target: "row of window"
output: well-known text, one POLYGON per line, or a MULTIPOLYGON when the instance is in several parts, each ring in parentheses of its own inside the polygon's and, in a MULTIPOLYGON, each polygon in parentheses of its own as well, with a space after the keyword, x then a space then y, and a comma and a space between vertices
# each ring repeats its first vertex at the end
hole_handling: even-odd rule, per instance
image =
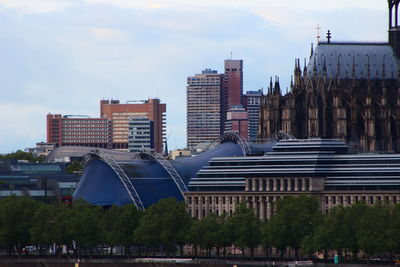
POLYGON ((325 199, 325 204, 328 205, 336 205, 353 204, 359 202, 361 202, 373 205, 373 204, 382 203, 386 204, 393 203, 397 203, 398 199, 396 196, 352 196, 326 196, 325 199))

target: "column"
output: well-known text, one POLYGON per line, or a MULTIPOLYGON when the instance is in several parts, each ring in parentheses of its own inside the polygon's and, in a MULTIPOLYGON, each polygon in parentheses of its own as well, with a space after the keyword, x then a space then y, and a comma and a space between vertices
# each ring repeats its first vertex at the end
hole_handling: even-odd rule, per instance
POLYGON ((252 179, 252 191, 256 191, 257 187, 256 189, 256 179, 252 179))
POLYGON ((306 191, 306 186, 305 182, 306 180, 304 177, 302 180, 302 191, 306 191))
POLYGON ((260 197, 260 219, 264 220, 265 218, 265 201, 264 197, 260 197))
POLYGON ((205 206, 206 216, 210 213, 210 209, 209 196, 205 196, 205 206))
POLYGON ((263 184, 264 180, 262 179, 258 179, 259 181, 259 190, 257 191, 263 192, 264 191, 264 187, 263 184))
POLYGON ((249 179, 247 179, 249 178, 245 179, 245 191, 249 191, 249 179))
POLYGON ((311 178, 309 178, 309 191, 313 191, 313 179, 311 178))
POLYGON ((292 190, 291 191, 292 187, 292 179, 290 178, 288 179, 287 188, 290 193, 292 190))
POLYGON ((269 219, 271 216, 271 203, 269 202, 269 198, 267 201, 267 218, 269 219))
POLYGON ((297 191, 299 191, 298 184, 298 179, 300 178, 295 178, 295 186, 294 190, 297 191))
POLYGON ((285 179, 280 179, 280 191, 283 192, 284 190, 284 183, 285 179))
POLYGON ((277 179, 275 178, 273 178, 273 191, 277 191, 277 179))
POLYGON ((331 209, 333 207, 332 200, 332 196, 328 196, 328 209, 331 209))
POLYGON ((267 192, 271 191, 270 184, 270 179, 266 179, 266 190, 267 192))

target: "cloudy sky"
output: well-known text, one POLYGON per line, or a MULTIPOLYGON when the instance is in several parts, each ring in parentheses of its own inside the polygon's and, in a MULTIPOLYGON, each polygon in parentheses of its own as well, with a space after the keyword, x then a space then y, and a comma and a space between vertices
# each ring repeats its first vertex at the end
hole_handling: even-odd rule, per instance
POLYGON ((295 58, 304 58, 309 56, 311 42, 316 42, 316 28, 318 23, 324 33, 330 28, 334 40, 387 40, 387 0, 337 0, 333 1, 307 0, 300 1, 292 0, 279 1, 265 0, 205 0, 199 1, 171 0, 0 0, 0 153, 6 153, 31 146, 37 142, 46 140, 45 117, 47 113, 82 114, 99 117, 99 99, 118 99, 122 101, 158 97, 167 105, 167 128, 170 149, 185 147, 186 107, 185 101, 186 77, 210 68, 223 72, 223 61, 232 55, 234 59, 244 59, 244 90, 254 90, 267 87, 269 76, 280 75, 281 87, 286 88, 290 81, 295 58))

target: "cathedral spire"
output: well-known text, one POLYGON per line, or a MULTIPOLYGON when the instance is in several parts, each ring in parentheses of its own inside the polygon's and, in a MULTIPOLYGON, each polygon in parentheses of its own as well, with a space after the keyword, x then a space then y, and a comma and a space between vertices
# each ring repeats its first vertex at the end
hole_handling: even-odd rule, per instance
POLYGON ((297 62, 298 60, 298 64, 299 74, 301 77, 302 72, 301 67, 300 58, 298 58, 297 62))
POLYGON ((268 95, 271 95, 272 93, 273 86, 272 79, 272 75, 270 78, 270 84, 268 90, 268 95))
POLYGON ((317 68, 316 57, 314 57, 313 68, 313 75, 316 76, 317 72, 317 68))
POLYGON ((294 86, 293 81, 293 75, 291 75, 291 81, 290 86, 291 90, 292 90, 294 86))
POLYGON ((275 76, 275 81, 274 90, 274 94, 280 94, 280 88, 279 77, 275 76))
POLYGON ((310 58, 311 60, 311 56, 312 57, 314 52, 313 49, 313 43, 311 43, 311 47, 310 58))

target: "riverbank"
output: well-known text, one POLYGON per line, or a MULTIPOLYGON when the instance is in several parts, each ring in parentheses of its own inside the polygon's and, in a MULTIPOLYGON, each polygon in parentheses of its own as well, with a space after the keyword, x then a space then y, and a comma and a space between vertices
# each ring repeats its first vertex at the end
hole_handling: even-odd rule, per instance
POLYGON ((375 266, 379 265, 381 267, 390 266, 394 265, 378 264, 335 264, 313 263, 310 261, 257 261, 235 260, 218 260, 181 258, 177 259, 162 259, 142 258, 140 259, 83 259, 79 260, 73 259, 1 259, 0 267, 126 267, 130 266, 141 267, 171 267, 175 266, 184 267, 238 267, 265 266, 270 266, 305 267, 309 266, 318 267, 360 267, 375 266))

